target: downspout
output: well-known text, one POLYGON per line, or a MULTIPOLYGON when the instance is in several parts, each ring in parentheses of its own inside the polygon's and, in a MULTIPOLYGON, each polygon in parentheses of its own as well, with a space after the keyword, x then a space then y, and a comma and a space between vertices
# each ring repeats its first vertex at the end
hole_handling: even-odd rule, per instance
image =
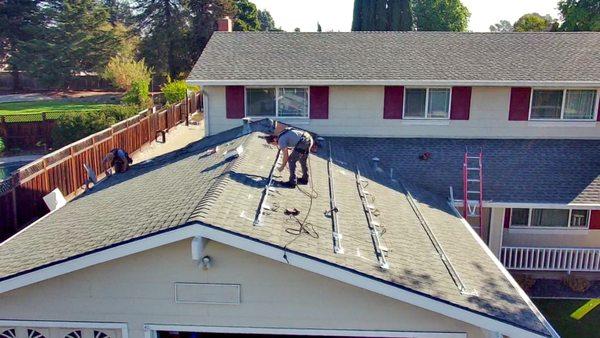
POLYGON ((211 135, 210 131, 209 114, 209 96, 207 92, 206 93, 205 88, 202 88, 203 102, 204 125, 205 131, 205 137, 211 135))

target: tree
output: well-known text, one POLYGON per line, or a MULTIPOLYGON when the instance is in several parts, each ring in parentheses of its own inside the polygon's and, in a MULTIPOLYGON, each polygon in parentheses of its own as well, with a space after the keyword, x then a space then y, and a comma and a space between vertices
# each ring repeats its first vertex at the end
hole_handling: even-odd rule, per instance
POLYGON ((355 0, 354 4, 352 28, 353 31, 405 31, 412 30, 413 22, 412 13, 409 0, 355 0))
POLYGON ((513 30, 513 25, 507 20, 500 20, 499 23, 494 24, 489 27, 490 32, 512 32, 513 30))
POLYGON ((561 13, 561 15, 563 22, 559 29, 562 31, 600 31, 600 1, 596 0, 560 0, 558 3, 558 8, 561 13))
POLYGON ((182 1, 178 0, 137 0, 136 5, 136 9, 138 13, 137 18, 139 24, 139 28, 143 35, 141 43, 141 52, 150 67, 154 69, 155 73, 166 77, 169 76, 175 78, 189 70, 189 58, 188 47, 186 43, 187 27, 182 1))
POLYGON ((56 87, 67 87, 71 79, 81 73, 101 72, 111 56, 119 53, 123 45, 123 38, 108 21, 108 13, 105 7, 94 0, 62 1, 55 0, 46 2, 43 7, 43 20, 38 24, 34 39, 19 43, 17 53, 11 57, 19 68, 27 71, 44 83, 56 87))
POLYGON ((424 31, 466 31, 470 15, 469 10, 462 4, 460 0, 414 0, 413 5, 413 12, 417 30, 424 31))
POLYGON ((234 4, 236 13, 234 20, 233 30, 238 31, 257 31, 261 30, 261 23, 259 19, 258 12, 256 5, 248 0, 235 0, 234 4))
POLYGON ((102 77, 112 82, 115 87, 128 91, 130 90, 135 82, 147 81, 149 82, 151 78, 151 72, 145 64, 144 59, 136 61, 129 56, 120 56, 118 55, 111 58, 102 74, 102 77))
POLYGON ((125 0, 102 0, 103 3, 107 10, 109 14, 109 22, 112 24, 120 23, 128 27, 134 26, 135 21, 135 17, 130 2, 125 0))
POLYGON ((552 28, 552 24, 554 20, 549 16, 544 17, 537 13, 530 13, 522 16, 514 23, 513 28, 515 32, 537 32, 550 31, 552 28))
POLYGON ((20 79, 20 69, 17 60, 13 57, 19 54, 19 45, 33 39, 36 32, 40 32, 38 26, 41 18, 40 13, 40 9, 35 0, 8 0, 0 6, 0 63, 7 63, 13 79, 13 90, 18 90, 22 89, 20 79))
POLYGON ((276 26, 275 28, 275 23, 270 13, 266 10, 258 10, 258 18, 260 23, 260 27, 259 30, 264 31, 270 31, 277 30, 276 26))
POLYGON ((298 27, 297 26, 294 30, 294 32, 301 32, 300 28, 298 27))
POLYGON ((322 28, 319 22, 317 22, 317 32, 322 32, 322 28))

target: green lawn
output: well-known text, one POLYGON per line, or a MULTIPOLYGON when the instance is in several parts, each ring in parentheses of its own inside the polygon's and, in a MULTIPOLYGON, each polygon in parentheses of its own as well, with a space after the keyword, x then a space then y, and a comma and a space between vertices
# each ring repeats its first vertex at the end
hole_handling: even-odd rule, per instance
POLYGON ((533 299, 534 303, 563 338, 580 337, 596 337, 600 336, 600 306, 596 307, 580 320, 576 320, 570 317, 570 314, 586 303, 588 300, 542 299, 533 299))
POLYGON ((27 115, 43 113, 48 113, 48 118, 56 118, 62 113, 82 112, 89 111, 98 110, 104 107, 108 106, 108 104, 85 102, 79 102, 59 100, 46 100, 44 101, 20 102, 0 103, 0 115, 27 115))

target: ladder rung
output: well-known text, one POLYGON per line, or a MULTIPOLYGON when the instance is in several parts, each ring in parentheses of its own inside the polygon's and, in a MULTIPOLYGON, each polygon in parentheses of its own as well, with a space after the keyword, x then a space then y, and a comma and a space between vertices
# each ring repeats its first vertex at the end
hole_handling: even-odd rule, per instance
POLYGON ((478 179, 467 179, 468 182, 480 182, 480 180, 478 179))
POLYGON ((467 159, 478 159, 481 157, 477 156, 467 156, 467 159))
POLYGON ((481 192, 477 191, 467 191, 467 193, 474 193, 478 194, 481 192))
POLYGON ((478 206, 479 204, 479 200, 467 200, 467 203, 470 205, 474 205, 478 206))
POLYGON ((469 170, 480 170, 480 168, 466 168, 469 170))

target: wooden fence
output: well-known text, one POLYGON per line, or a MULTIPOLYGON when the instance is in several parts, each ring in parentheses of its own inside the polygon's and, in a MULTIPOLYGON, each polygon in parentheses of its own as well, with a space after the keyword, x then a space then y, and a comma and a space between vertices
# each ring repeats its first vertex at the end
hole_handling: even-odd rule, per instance
POLYGON ((188 119, 188 115, 200 109, 202 104, 200 93, 166 109, 158 111, 155 109, 143 111, 133 117, 118 123, 107 129, 87 137, 47 155, 19 169, 10 177, 0 182, 0 240, 5 239, 36 219, 49 212, 42 198, 57 187, 66 196, 75 193, 84 185, 88 174, 82 165, 87 164, 97 173, 101 173, 106 169, 102 167, 102 159, 113 148, 122 148, 128 152, 133 153, 154 140, 156 135, 156 131, 169 129, 188 119))

